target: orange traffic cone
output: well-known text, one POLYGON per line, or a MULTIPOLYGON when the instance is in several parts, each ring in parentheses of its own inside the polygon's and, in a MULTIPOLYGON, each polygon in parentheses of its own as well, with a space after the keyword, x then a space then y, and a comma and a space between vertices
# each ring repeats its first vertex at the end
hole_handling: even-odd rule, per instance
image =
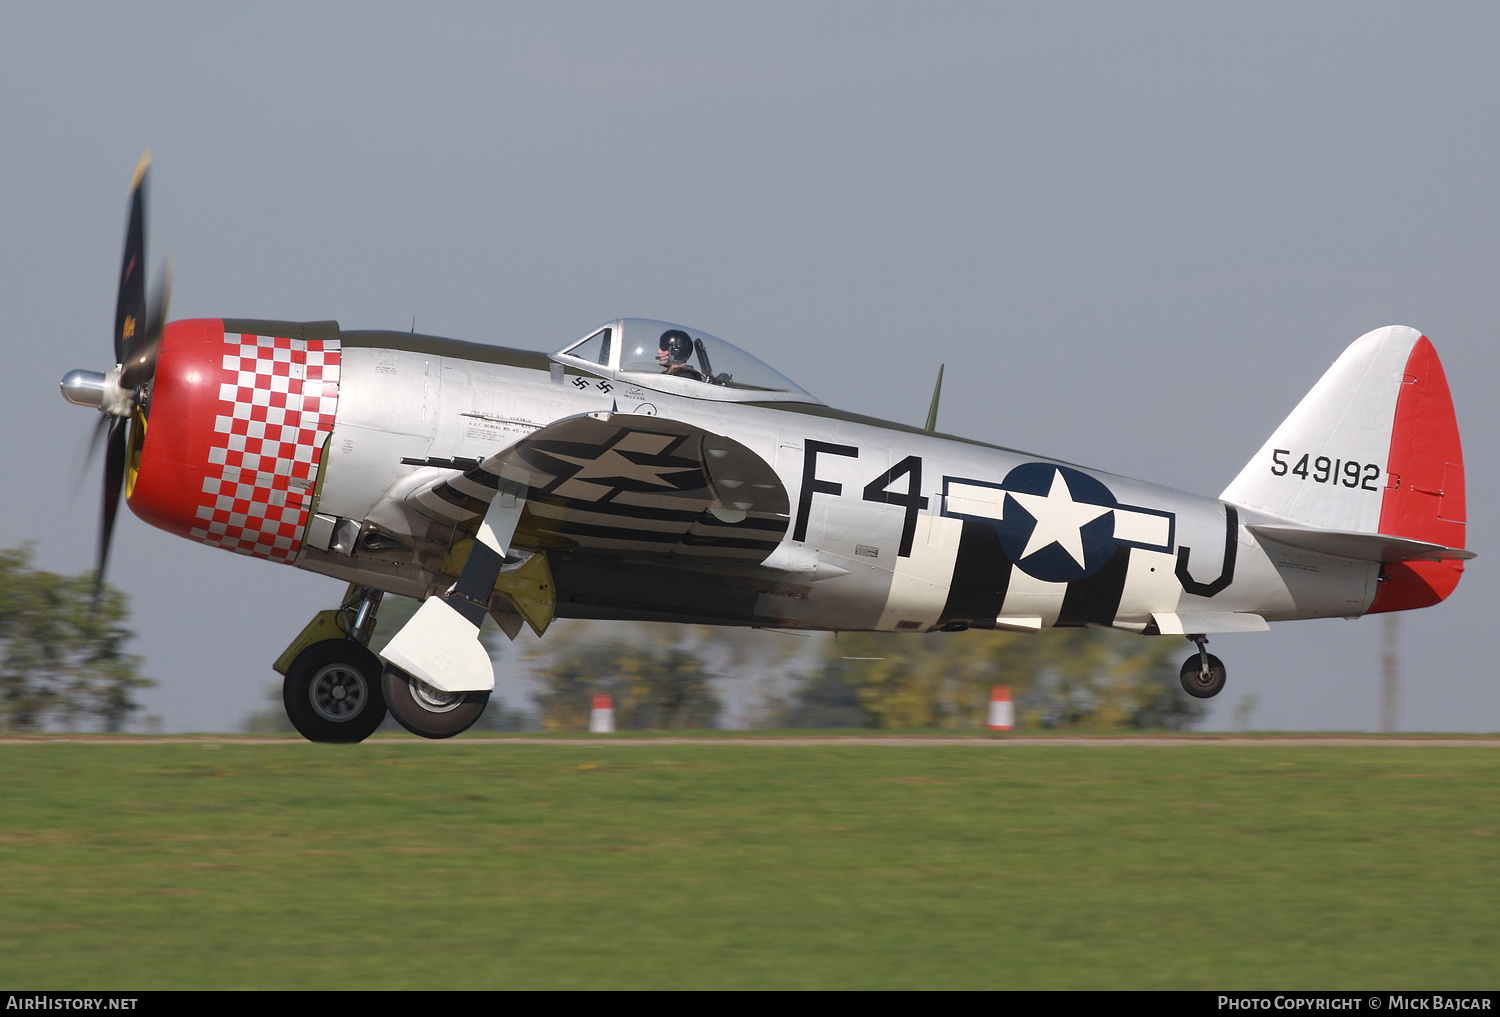
POLYGON ((611 694, 594 694, 589 727, 590 733, 613 733, 615 729, 614 713, 611 694))
POLYGON ((1013 729, 1014 723, 1014 712, 1009 686, 1001 685, 992 686, 992 697, 989 711, 988 726, 990 730, 1008 731, 1013 729))

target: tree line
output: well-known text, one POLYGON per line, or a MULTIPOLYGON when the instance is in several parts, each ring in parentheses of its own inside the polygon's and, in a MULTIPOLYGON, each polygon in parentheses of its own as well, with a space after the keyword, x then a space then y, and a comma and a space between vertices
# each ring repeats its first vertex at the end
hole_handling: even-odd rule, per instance
POLYGON ((735 643, 727 656, 738 659, 738 671, 784 671, 779 691, 766 696, 754 725, 766 728, 984 729, 993 685, 1008 685, 1015 700, 1018 726, 1031 729, 1186 730, 1203 719, 1207 706, 1182 692, 1173 660, 1183 650, 1180 641, 1091 628, 1051 630, 1036 634, 975 630, 959 633, 843 633, 826 640, 810 662, 790 660, 773 649, 757 662, 745 631, 660 625, 655 638, 571 638, 563 631, 537 649, 531 679, 543 729, 584 730, 594 693, 611 693, 620 729, 673 729, 713 727, 721 712, 724 680, 707 658, 722 639, 735 643))
POLYGON ((140 706, 133 693, 155 683, 140 674, 141 659, 124 651, 133 634, 125 625, 129 604, 125 595, 106 582, 95 599, 93 573, 66 576, 34 568, 32 547, 25 546, 0 551, 0 729, 23 732, 88 725, 109 732, 119 732, 140 706))

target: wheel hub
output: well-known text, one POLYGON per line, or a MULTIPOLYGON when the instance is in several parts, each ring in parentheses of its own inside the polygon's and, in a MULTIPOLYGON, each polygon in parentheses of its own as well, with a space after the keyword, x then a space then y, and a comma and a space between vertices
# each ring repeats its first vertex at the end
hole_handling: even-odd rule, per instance
POLYGON ((432 713, 447 713, 458 707, 463 699, 463 693, 447 693, 413 677, 409 683, 413 699, 425 710, 432 713))
POLYGON ((313 678, 309 686, 309 700, 314 712, 324 720, 334 723, 343 723, 352 720, 361 713, 369 700, 369 691, 364 676, 356 669, 340 662, 323 667, 313 678))

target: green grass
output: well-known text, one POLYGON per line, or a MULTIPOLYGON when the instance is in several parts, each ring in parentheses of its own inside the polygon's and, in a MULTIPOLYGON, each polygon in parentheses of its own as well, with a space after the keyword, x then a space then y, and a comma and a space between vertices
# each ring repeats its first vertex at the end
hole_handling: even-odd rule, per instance
POLYGON ((667 987, 1496 988, 1500 983, 1500 749, 1477 747, 895 747, 483 745, 386 740, 348 748, 298 744, 0 745, 0 984, 24 988, 667 987))

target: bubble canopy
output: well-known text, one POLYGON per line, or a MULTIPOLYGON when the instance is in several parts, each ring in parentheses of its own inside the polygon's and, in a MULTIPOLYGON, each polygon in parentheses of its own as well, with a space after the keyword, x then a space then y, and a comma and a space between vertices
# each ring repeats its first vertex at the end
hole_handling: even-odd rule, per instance
POLYGON ((628 318, 607 323, 552 356, 556 359, 636 386, 697 398, 725 401, 791 401, 813 403, 821 402, 771 367, 730 343, 699 330, 659 320, 628 318))

